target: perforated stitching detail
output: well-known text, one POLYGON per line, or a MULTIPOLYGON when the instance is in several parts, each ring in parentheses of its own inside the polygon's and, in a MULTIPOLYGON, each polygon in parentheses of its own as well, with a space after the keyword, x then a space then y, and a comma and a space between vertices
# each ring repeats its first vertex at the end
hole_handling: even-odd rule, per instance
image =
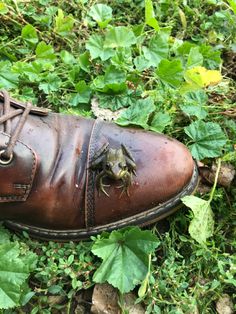
MULTIPOLYGON (((1 196, 0 194, 0 200, 6 200, 11 201, 9 200, 16 201, 24 201, 26 200, 31 189, 35 173, 36 167, 36 159, 34 151, 26 144, 19 140, 17 140, 17 143, 21 143, 24 146, 29 149, 32 155, 33 160, 30 179, 29 184, 22 184, 22 186, 26 187, 26 188, 23 195, 19 196, 20 195, 1 196)), ((10 137, 9 135, 3 132, 0 133, 4 135, 10 137)))

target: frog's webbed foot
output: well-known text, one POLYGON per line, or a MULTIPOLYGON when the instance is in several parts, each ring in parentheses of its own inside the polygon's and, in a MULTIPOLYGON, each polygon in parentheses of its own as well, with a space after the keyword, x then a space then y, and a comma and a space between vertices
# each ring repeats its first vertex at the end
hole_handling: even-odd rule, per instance
POLYGON ((122 183, 119 187, 118 185, 117 188, 122 188, 122 189, 121 193, 119 197, 120 199, 125 192, 126 192, 127 196, 130 196, 129 189, 130 186, 132 181, 132 174, 128 173, 127 174, 126 176, 122 178, 122 183))
POLYGON ((101 172, 101 173, 97 175, 96 182, 96 184, 98 191, 100 197, 100 191, 102 191, 105 195, 109 197, 109 194, 106 192, 105 187, 109 187, 111 185, 107 185, 103 183, 103 178, 106 176, 104 171, 101 172))

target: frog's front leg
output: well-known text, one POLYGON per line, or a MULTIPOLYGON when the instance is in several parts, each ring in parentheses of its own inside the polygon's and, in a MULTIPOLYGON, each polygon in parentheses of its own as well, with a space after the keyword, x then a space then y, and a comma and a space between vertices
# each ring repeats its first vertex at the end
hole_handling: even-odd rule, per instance
POLYGON ((103 171, 97 175, 96 180, 96 185, 99 193, 99 195, 101 190, 105 195, 107 195, 109 198, 109 194, 105 191, 104 187, 108 187, 111 185, 107 185, 103 184, 103 179, 106 175, 106 173, 107 172, 103 171))
POLYGON ((91 161, 90 166, 91 169, 95 170, 103 163, 106 153, 108 149, 109 144, 107 143, 105 144, 98 150, 96 154, 95 153, 91 161))

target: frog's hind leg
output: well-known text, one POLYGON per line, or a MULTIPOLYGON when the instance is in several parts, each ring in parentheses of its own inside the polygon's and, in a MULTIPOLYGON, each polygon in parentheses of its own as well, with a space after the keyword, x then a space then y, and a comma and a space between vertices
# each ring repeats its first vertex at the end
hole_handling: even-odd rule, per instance
POLYGON ((104 187, 110 187, 110 185, 107 185, 103 183, 103 179, 105 176, 105 171, 102 171, 101 173, 97 175, 96 180, 96 184, 99 195, 100 195, 100 191, 102 191, 105 195, 109 197, 109 194, 105 191, 104 187))

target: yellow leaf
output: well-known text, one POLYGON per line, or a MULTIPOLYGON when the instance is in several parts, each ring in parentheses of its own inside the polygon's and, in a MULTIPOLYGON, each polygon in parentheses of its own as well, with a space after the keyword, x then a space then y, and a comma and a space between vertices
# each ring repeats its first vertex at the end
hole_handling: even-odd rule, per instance
POLYGON ((216 85, 222 81, 222 77, 220 71, 216 70, 207 70, 205 67, 197 66, 186 71, 184 76, 187 83, 188 82, 189 83, 198 85, 200 87, 207 87, 212 85, 216 85))

